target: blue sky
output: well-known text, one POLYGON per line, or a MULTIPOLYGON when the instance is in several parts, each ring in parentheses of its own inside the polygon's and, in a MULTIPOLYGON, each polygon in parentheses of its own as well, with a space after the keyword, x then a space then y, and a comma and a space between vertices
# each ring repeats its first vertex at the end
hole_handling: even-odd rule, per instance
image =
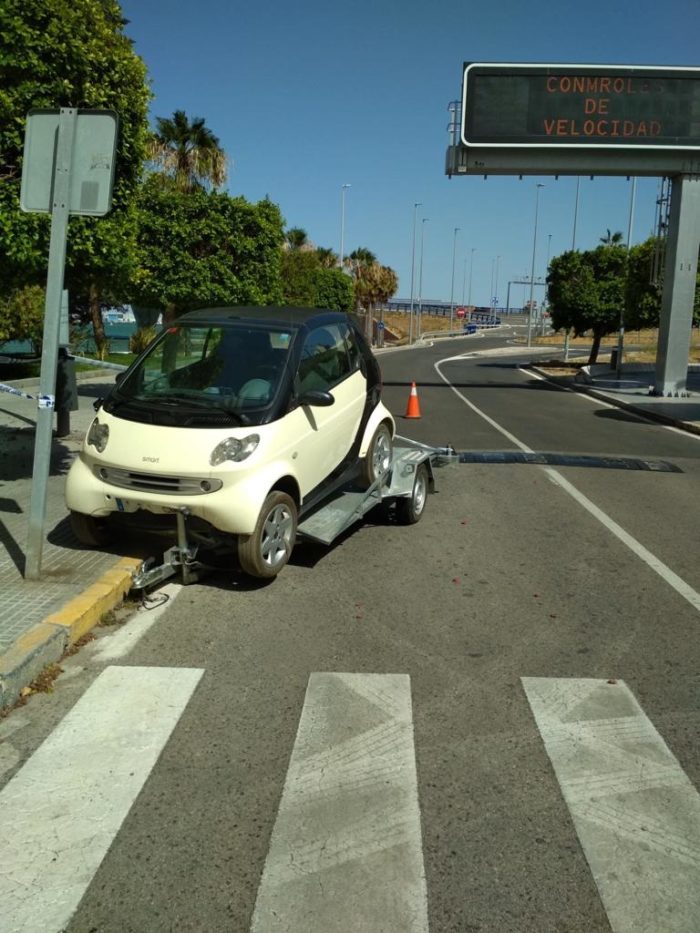
MULTIPOLYGON (((571 248, 577 180, 563 177, 448 177, 444 174, 449 102, 460 96, 463 61, 555 62, 694 66, 699 64, 700 4, 695 0, 614 4, 599 2, 457 2, 453 0, 356 0, 352 3, 206 0, 124 0, 127 32, 149 69, 153 92, 152 115, 168 116, 177 108, 204 118, 233 162, 227 190, 255 201, 268 195, 281 209, 288 227, 303 227, 315 245, 341 249, 341 186, 346 183, 344 236, 345 252, 364 245, 399 274, 401 298, 410 296, 414 202, 423 202, 417 213, 416 290, 423 228, 423 297, 451 300, 454 232, 457 227, 454 297, 457 302, 468 289, 472 248, 472 302, 486 306, 498 269, 498 297, 504 306, 508 281, 529 273, 532 254, 536 182, 546 184, 540 191, 536 275, 544 275, 547 258, 571 248)), ((627 233, 631 184, 626 178, 581 179, 576 244, 580 249, 593 248, 609 228, 627 233)), ((632 243, 645 239, 653 230, 658 179, 638 180, 632 243)), ((526 288, 513 285, 510 303, 523 303, 526 288)))

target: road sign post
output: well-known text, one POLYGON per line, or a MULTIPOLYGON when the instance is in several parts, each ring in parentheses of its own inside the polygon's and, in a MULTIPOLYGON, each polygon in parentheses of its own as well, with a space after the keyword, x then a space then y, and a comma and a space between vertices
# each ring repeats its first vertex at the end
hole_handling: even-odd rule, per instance
POLYGON ((62 298, 67 240, 68 220, 71 213, 98 217, 110 210, 115 156, 117 120, 115 113, 100 111, 79 111, 75 108, 62 108, 57 111, 38 111, 28 114, 25 143, 20 204, 24 211, 51 213, 51 222, 39 395, 35 440, 25 574, 27 580, 36 580, 40 578, 55 402, 62 298))
POLYGON ((77 117, 77 109, 62 107, 59 118, 51 211, 51 227, 46 292, 39 395, 40 400, 37 415, 25 575, 25 579, 36 580, 40 575, 47 490, 50 465, 58 350, 60 314, 66 252, 72 158, 77 117))

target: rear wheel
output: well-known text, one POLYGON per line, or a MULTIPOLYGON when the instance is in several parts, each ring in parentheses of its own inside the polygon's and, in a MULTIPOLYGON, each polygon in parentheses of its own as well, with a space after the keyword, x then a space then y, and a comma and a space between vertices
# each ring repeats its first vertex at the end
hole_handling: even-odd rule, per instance
POLYGON ((106 544, 111 540, 111 535, 107 518, 98 518, 71 510, 70 517, 71 528, 74 535, 81 544, 92 547, 98 547, 106 544))
POLYGON ((416 471, 412 491, 409 497, 397 498, 396 503, 396 510, 397 520, 402 524, 413 524, 419 521, 425 509, 429 487, 429 477, 428 470, 425 464, 421 462, 416 471))
POLYGON ((393 446, 391 432, 388 426, 382 422, 377 428, 369 445, 366 456, 361 462, 361 476, 363 484, 369 487, 387 470, 392 460, 393 446))
POLYGON ((258 578, 267 579, 274 578, 288 562, 295 542, 297 521, 297 510, 294 500, 288 495, 280 491, 273 491, 266 498, 252 534, 248 536, 238 536, 238 556, 241 568, 247 575, 258 578))

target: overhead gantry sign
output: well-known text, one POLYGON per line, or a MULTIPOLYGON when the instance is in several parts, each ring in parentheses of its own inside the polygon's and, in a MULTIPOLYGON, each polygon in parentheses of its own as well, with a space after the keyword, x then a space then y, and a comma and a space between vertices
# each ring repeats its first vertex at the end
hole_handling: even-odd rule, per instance
POLYGON ((662 175, 700 172, 700 69, 623 66, 498 64, 468 63, 464 65, 460 122, 448 153, 447 174, 567 174, 662 175))
POLYGON ((464 63, 461 104, 455 101, 446 162, 447 175, 600 175, 672 177, 672 191, 654 395, 685 395, 700 235, 700 68, 612 65, 464 63))

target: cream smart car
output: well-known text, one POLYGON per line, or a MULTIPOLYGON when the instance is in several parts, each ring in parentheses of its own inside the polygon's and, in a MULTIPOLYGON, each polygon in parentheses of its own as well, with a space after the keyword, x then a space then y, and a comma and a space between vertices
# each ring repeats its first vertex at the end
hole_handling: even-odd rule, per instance
POLYGON ((186 511, 189 537, 202 549, 211 551, 236 543, 241 569, 255 577, 274 577, 288 561, 295 539, 298 518, 310 512, 352 478, 367 487, 390 466, 395 422, 382 402, 379 366, 351 315, 302 308, 258 307, 201 310, 187 314, 165 329, 124 374, 98 408, 82 448, 67 477, 66 500, 74 533, 83 544, 94 546, 106 543, 115 523, 111 517, 137 525, 141 518, 186 511))

